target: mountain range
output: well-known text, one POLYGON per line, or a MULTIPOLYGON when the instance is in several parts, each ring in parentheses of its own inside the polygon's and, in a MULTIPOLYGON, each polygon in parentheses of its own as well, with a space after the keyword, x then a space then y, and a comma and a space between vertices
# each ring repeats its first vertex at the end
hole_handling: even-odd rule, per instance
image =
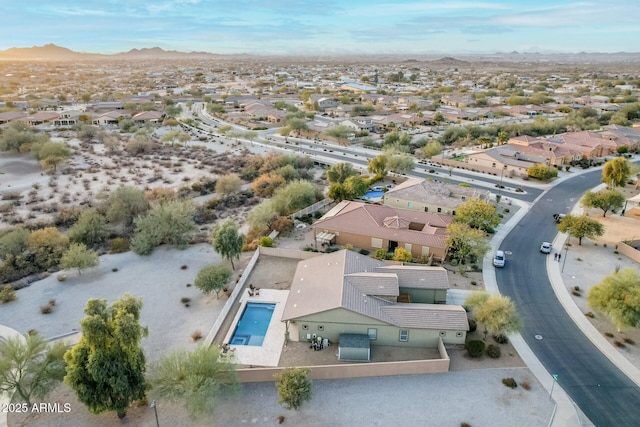
MULTIPOLYGON (((103 54, 83 52, 77 52, 70 49, 52 44, 47 44, 42 46, 24 47, 14 47, 4 50, 0 50, 0 60, 57 61, 108 60, 165 60, 180 59, 184 60, 195 59, 219 59, 223 57, 233 57, 239 55, 224 55, 205 52, 183 52, 172 50, 165 50, 159 47, 136 49, 114 54, 103 54)), ((456 58, 435 53, 419 55, 423 59, 442 61, 443 65, 455 65, 456 61, 479 61, 514 62, 530 62, 607 63, 640 63, 640 53, 625 52, 605 53, 593 52, 561 53, 518 52, 514 51, 508 53, 498 52, 491 54, 482 54, 462 53, 456 54, 456 58)), ((401 53, 391 55, 363 55, 375 57, 381 56, 386 57, 392 56, 397 58, 403 56, 401 53)), ((342 55, 335 55, 336 59, 342 55)), ((413 57, 417 55, 406 55, 413 57)))
POLYGON ((24 47, 13 47, 6 50, 0 50, 0 60, 55 60, 59 61, 82 60, 113 59, 137 59, 141 60, 152 59, 209 59, 221 56, 220 55, 204 52, 181 52, 172 50, 168 51, 158 47, 138 49, 132 49, 126 52, 114 54, 102 54, 82 52, 78 52, 53 44, 47 44, 42 46, 24 47))

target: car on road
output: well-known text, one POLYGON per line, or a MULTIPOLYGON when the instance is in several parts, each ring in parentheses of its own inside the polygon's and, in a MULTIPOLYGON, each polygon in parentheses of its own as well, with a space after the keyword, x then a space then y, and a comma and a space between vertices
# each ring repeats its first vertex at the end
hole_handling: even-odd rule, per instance
POLYGON ((493 262, 494 267, 503 268, 505 264, 505 255, 503 251, 499 250, 495 252, 495 255, 493 261, 493 262))
POLYGON ((540 247, 540 252, 547 254, 549 254, 551 251, 552 246, 551 243, 547 242, 543 242, 540 247))
POLYGON ((559 214, 557 213, 553 215, 553 217, 556 223, 560 223, 562 220, 567 215, 563 214, 559 214))

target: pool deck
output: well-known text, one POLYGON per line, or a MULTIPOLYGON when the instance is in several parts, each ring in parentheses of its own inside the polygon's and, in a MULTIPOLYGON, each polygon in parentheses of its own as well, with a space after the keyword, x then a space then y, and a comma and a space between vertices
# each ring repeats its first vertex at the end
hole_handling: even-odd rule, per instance
POLYGON ((243 293, 240 298, 239 304, 241 305, 227 334, 224 341, 226 343, 230 342, 238 322, 244 311, 244 307, 248 302, 261 303, 272 303, 276 304, 272 317, 263 342, 262 346, 232 345, 234 360, 237 365, 275 367, 278 366, 285 338, 285 324, 281 321, 282 315, 288 296, 289 290, 260 289, 260 295, 249 296, 248 292, 243 293))

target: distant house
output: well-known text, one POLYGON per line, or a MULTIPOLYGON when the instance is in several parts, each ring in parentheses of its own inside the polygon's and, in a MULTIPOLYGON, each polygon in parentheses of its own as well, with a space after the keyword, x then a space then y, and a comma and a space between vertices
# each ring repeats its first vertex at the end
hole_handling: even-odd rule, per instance
POLYGON ((315 242, 321 247, 327 247, 332 243, 340 245, 350 244, 358 248, 374 251, 382 248, 392 253, 397 247, 401 247, 412 253, 414 258, 431 257, 440 260, 444 259, 446 249, 447 227, 451 222, 453 217, 449 215, 420 212, 388 206, 378 205, 349 201, 344 201, 339 203, 316 222, 313 225, 315 242))
POLYGON ((470 199, 479 199, 488 200, 490 193, 489 191, 466 187, 458 185, 415 178, 410 178, 386 192, 383 197, 383 204, 386 206, 415 210, 423 212, 433 212, 454 215, 458 206, 470 199))
POLYGON ((165 113, 160 111, 143 111, 134 115, 131 119, 135 122, 139 124, 157 124, 162 122, 165 116, 165 113))
POLYGON ((95 116, 92 120, 92 124, 101 126, 114 125, 118 125, 119 121, 125 118, 129 117, 129 115, 122 111, 111 111, 95 116))
POLYGON ((19 111, 9 111, 1 113, 0 114, 0 124, 5 124, 11 122, 11 121, 21 119, 28 116, 26 113, 19 111))
POLYGON ((366 348, 379 345, 436 348, 440 339, 447 344, 464 344, 469 327, 466 312, 462 306, 444 304, 449 286, 446 271, 440 267, 388 265, 381 261, 347 250, 336 252, 300 261, 295 272, 281 321, 286 322, 292 340, 299 341, 312 340, 318 335, 342 346, 341 337, 349 339, 354 335, 361 337, 366 348))
POLYGON ((51 122, 58 118, 60 114, 53 112, 41 111, 31 115, 17 119, 18 120, 25 123, 33 126, 51 122))
POLYGON ((61 111, 58 118, 53 121, 54 126, 59 126, 57 127, 66 126, 74 126, 79 123, 80 116, 88 114, 84 112, 76 110, 69 110, 65 111, 61 111))

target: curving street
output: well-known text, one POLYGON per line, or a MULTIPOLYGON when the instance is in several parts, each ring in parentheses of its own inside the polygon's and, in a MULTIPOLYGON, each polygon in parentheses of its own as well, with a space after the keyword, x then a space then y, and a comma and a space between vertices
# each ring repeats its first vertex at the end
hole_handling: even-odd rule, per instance
POLYGON ((601 173, 599 169, 579 175, 560 183, 542 195, 520 222, 512 229, 502 242, 500 249, 510 252, 507 268, 496 270, 496 279, 501 293, 512 298, 524 323, 521 335, 549 373, 558 375, 558 382, 586 415, 597 426, 637 426, 640 419, 640 393, 637 385, 619 370, 578 328, 557 300, 546 272, 546 255, 539 252, 541 241, 552 241, 557 232, 555 223, 552 217, 553 213, 567 213, 576 202, 582 193, 600 183, 601 173))

